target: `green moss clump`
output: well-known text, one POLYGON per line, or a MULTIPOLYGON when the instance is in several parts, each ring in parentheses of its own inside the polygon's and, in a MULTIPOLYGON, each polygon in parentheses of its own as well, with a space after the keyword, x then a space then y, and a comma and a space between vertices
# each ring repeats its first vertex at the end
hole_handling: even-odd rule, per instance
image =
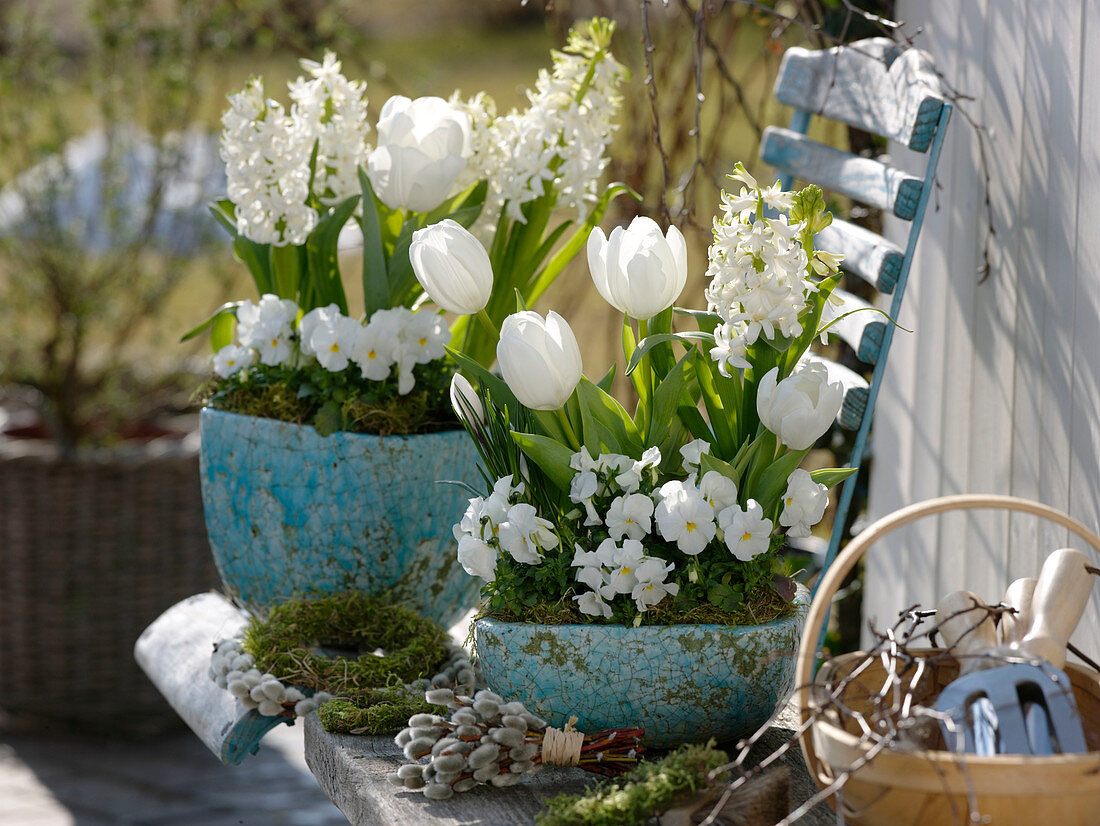
POLYGON ((444 714, 448 709, 427 703, 421 695, 413 695, 398 686, 382 690, 370 696, 360 697, 355 701, 344 698, 336 698, 322 705, 318 710, 319 719, 325 729, 333 733, 379 735, 394 735, 407 726, 409 720, 413 715, 421 713, 444 714))
MULTIPOLYGON (((784 599, 774 588, 759 585, 732 611, 725 611, 708 602, 701 603, 686 609, 677 606, 676 600, 666 600, 641 615, 645 626, 713 624, 727 626, 739 626, 758 625, 792 615, 797 607, 784 599)), ((529 607, 519 603, 506 603, 499 609, 487 611, 483 615, 508 622, 528 622, 553 625, 566 624, 592 624, 593 618, 580 612, 569 594, 555 604, 538 603, 529 607)), ((618 624, 613 617, 605 624, 618 624)))
POLYGON ((705 746, 685 745, 658 761, 643 763, 623 780, 613 783, 601 783, 582 795, 560 795, 547 802, 547 808, 536 817, 536 826, 644 826, 652 818, 658 817, 674 805, 710 785, 707 774, 730 761, 726 753, 716 749, 712 741, 705 746))
POLYGON ((243 649, 255 657, 257 668, 273 674, 284 683, 352 699, 396 682, 405 683, 433 675, 447 660, 447 633, 441 627, 405 608, 388 604, 357 592, 310 600, 291 600, 274 607, 266 620, 253 619, 244 633, 243 649), (319 648, 347 649, 356 653, 350 656, 326 656, 319 648))

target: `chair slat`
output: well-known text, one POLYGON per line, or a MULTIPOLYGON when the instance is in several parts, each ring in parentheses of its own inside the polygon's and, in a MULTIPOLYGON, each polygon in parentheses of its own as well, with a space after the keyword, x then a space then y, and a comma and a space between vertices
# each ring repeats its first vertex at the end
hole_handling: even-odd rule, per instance
POLYGON ((915 49, 901 51, 888 38, 872 38, 843 47, 814 51, 795 47, 786 51, 774 88, 777 100, 797 109, 819 114, 886 137, 922 153, 929 148, 943 104, 943 95, 930 58, 925 52, 915 49))
POLYGON ((764 161, 801 179, 815 182, 823 188, 845 195, 870 206, 892 212, 899 218, 910 220, 914 217, 922 188, 921 180, 873 159, 859 157, 812 140, 799 133, 779 127, 768 127, 764 132, 760 154, 764 161))
POLYGON ((862 278, 882 293, 891 294, 896 285, 904 257, 904 251, 895 244, 871 231, 837 218, 830 226, 815 236, 815 247, 826 251, 843 254, 845 258, 842 265, 844 269, 862 278))
POLYGON ((821 322, 826 323, 837 319, 829 331, 837 334, 855 351, 860 359, 869 364, 873 364, 878 360, 887 321, 872 305, 860 298, 843 290, 835 289, 832 296, 840 301, 839 307, 831 302, 826 303, 821 322))
POLYGON ((857 430, 861 424, 868 400, 869 384, 863 377, 844 366, 815 354, 810 354, 805 357, 807 361, 819 363, 826 367, 830 382, 839 382, 844 390, 842 406, 836 418, 838 424, 846 430, 857 430))

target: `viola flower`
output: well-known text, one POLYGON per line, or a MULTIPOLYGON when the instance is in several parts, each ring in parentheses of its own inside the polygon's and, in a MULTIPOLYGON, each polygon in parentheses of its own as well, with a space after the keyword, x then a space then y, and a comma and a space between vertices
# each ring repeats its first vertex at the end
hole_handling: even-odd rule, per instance
POLYGON ((749 561, 768 550, 770 546, 770 539, 773 528, 771 520, 764 517, 762 507, 754 500, 750 499, 745 510, 735 504, 726 508, 718 514, 718 524, 723 533, 726 546, 735 557, 742 561, 749 561))
POLYGON ((536 508, 526 503, 518 503, 509 509, 506 520, 499 525, 498 538, 501 548, 509 553, 518 562, 535 565, 542 561, 544 550, 551 550, 559 545, 559 539, 553 532, 552 523, 537 516, 536 508))
POLYGON ((375 381, 382 381, 389 377, 394 361, 393 351, 396 340, 396 325, 392 320, 379 316, 383 311, 375 312, 368 324, 360 326, 350 355, 351 359, 360 367, 363 377, 375 381))
POLYGON ((644 494, 633 493, 617 497, 612 501, 606 516, 606 523, 611 539, 618 541, 625 537, 634 540, 641 540, 650 533, 652 526, 652 515, 655 507, 652 499, 644 494))
POLYGON ((479 577, 488 582, 495 578, 495 570, 498 553, 497 549, 475 536, 465 535, 459 538, 457 556, 459 562, 469 575, 479 577))
POLYGON ((321 366, 330 371, 337 372, 346 369, 350 362, 350 356, 355 349, 362 326, 358 321, 338 314, 333 318, 324 318, 313 328, 310 344, 321 366))
POLYGON ((674 570, 674 565, 657 558, 647 557, 637 569, 636 574, 638 582, 630 594, 640 612, 644 612, 661 602, 666 595, 677 595, 680 589, 679 583, 665 583, 666 576, 674 570))
POLYGON ((706 441, 702 439, 696 439, 681 447, 680 451, 683 461, 682 465, 685 472, 693 476, 697 475, 700 469, 701 455, 710 453, 710 444, 706 441))
POLYGON ((828 486, 814 482, 807 470, 798 468, 789 476, 787 489, 782 498, 783 510, 779 519, 780 525, 788 528, 787 535, 793 537, 810 537, 812 527, 822 520, 828 501, 828 486))
POLYGON ((570 486, 570 501, 583 505, 586 511, 585 526, 597 526, 602 524, 602 520, 594 507, 593 498, 596 494, 599 486, 599 480, 593 469, 575 473, 570 486))
POLYGON ((607 539, 599 547, 596 552, 602 563, 610 569, 607 578, 607 584, 600 590, 605 599, 617 594, 629 594, 638 582, 636 571, 645 559, 644 549, 640 541, 627 539, 618 547, 613 540, 607 539))
POLYGON ((573 597, 576 602, 580 611, 586 615, 607 618, 612 617, 612 610, 597 591, 589 591, 573 597))
POLYGON ((311 356, 317 355, 311 343, 312 336, 316 329, 323 324, 331 323, 334 319, 340 315, 338 306, 333 302, 326 306, 316 308, 303 315, 298 325, 299 348, 304 355, 311 356))
MULTIPOLYGON (((630 466, 617 476, 615 478, 616 483, 620 485, 625 493, 634 493, 639 489, 643 476, 648 470, 651 482, 656 481, 656 474, 662 458, 658 447, 654 446, 645 450, 640 460, 629 462, 630 466)), ((628 461, 628 457, 619 457, 628 461)))
POLYGON ((681 483, 668 483, 661 488, 663 498, 655 510, 655 517, 660 534, 665 540, 676 543, 680 551, 689 555, 698 555, 714 537, 716 530, 713 509, 694 486, 688 486, 681 483))
POLYGON ((216 374, 223 378, 227 378, 252 364, 255 358, 255 353, 251 348, 230 344, 221 348, 213 357, 213 367, 216 374))
POLYGON ((737 503, 738 491, 734 482, 717 471, 712 470, 704 474, 699 484, 699 490, 704 499, 710 504, 716 514, 728 507, 737 503))

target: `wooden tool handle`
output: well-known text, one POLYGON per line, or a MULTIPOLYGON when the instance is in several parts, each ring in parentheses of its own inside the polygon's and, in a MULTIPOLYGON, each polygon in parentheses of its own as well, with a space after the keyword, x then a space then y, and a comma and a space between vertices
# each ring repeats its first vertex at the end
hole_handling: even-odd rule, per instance
POLYGON ((1000 638, 1003 645, 1019 644, 1031 628, 1033 618, 1032 609, 1032 598, 1038 580, 1034 577, 1025 577, 1013 581, 1006 591, 1002 601, 1006 605, 1015 609, 1015 613, 1003 613, 1000 620, 1000 638))
POLYGON ((987 664, 978 655, 997 647, 997 634, 992 614, 977 595, 967 590, 958 590, 947 595, 939 603, 936 610, 936 624, 945 648, 949 649, 960 663, 960 676, 1000 663, 992 661, 987 664))
POLYGON ((1066 646, 1084 611, 1092 588, 1092 575, 1087 572, 1088 557, 1080 551, 1069 549, 1059 549, 1048 556, 1041 570, 1033 595, 1031 604, 1033 619, 1030 629, 1019 645, 1019 649, 1031 655, 1040 657, 1058 669, 1064 667, 1066 646))

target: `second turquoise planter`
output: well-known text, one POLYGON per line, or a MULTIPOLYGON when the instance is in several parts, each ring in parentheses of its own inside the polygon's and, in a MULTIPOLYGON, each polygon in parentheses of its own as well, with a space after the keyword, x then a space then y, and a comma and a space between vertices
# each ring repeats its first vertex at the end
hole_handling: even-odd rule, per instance
POLYGON ((479 619, 475 626, 476 653, 489 688, 507 698, 522 701, 530 710, 560 729, 574 714, 578 719, 577 728, 590 734, 608 728, 643 726, 647 745, 666 748, 689 742, 726 741, 750 734, 768 720, 793 687, 795 657, 809 603, 808 591, 799 587, 793 616, 757 626, 680 625, 628 627, 602 624, 546 625, 479 619))
POLYGON ((443 480, 477 481, 477 449, 464 431, 388 437, 343 433, 322 437, 311 427, 205 409, 200 418, 202 492, 210 544, 228 594, 255 612, 287 598, 335 593, 353 589, 376 593, 384 592, 447 627, 460 619, 477 600, 478 580, 467 575, 457 562, 451 528, 469 496, 457 485, 439 484, 443 480))

